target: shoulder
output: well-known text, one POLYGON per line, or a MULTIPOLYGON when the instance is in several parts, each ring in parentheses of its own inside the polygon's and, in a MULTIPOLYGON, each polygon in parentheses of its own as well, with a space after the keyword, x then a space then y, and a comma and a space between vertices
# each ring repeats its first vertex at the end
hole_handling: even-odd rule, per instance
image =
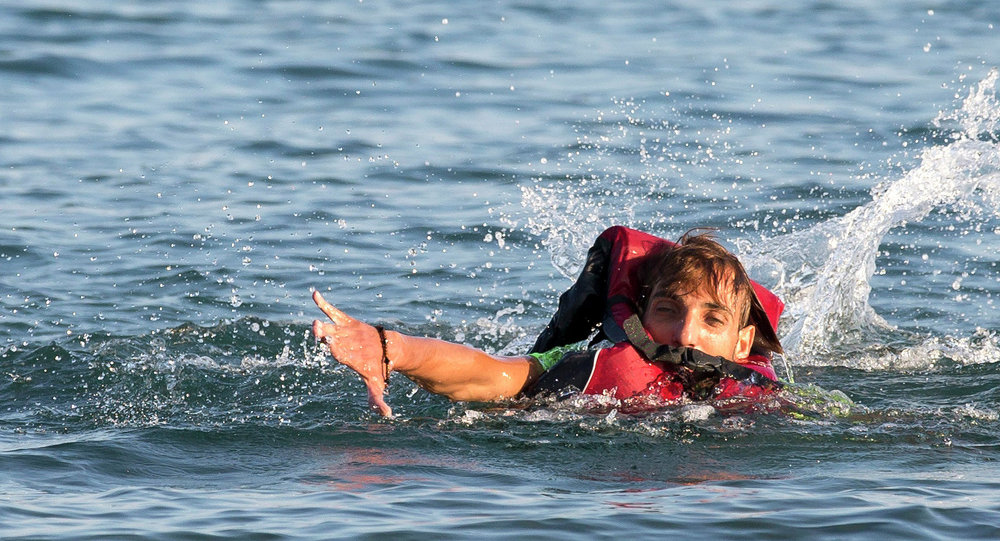
POLYGON ((547 367, 544 373, 529 387, 524 390, 522 394, 529 398, 545 393, 552 393, 579 392, 586 388, 593 373, 597 351, 574 348, 555 348, 563 351, 552 365, 547 367))

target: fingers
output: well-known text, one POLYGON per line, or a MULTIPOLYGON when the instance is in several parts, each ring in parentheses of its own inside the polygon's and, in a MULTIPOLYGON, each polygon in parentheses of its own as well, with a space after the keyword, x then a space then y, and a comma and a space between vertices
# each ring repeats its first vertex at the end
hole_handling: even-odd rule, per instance
POLYGON ((380 389, 375 386, 369 384, 367 385, 369 406, 383 417, 390 417, 392 414, 392 410, 384 398, 384 389, 380 389))
POLYGON ((312 328, 312 331, 315 338, 322 341, 326 339, 326 334, 323 328, 324 323, 318 320, 314 320, 312 328))
POLYGON ((313 291, 313 299, 317 306, 336 324, 346 324, 354 322, 355 320, 346 314, 334 307, 326 301, 318 291, 313 291))

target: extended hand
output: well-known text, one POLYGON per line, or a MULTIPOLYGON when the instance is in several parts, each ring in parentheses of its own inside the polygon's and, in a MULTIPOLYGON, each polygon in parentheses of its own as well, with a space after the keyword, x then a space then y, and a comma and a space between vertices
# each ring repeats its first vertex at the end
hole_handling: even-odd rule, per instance
POLYGON ((372 326, 352 318, 329 304, 317 290, 313 294, 313 300, 333 323, 328 323, 318 320, 313 322, 313 332, 315 337, 327 345, 335 360, 351 368, 361 376, 368 390, 369 405, 383 416, 391 416, 392 410, 384 399, 386 384, 386 375, 391 367, 384 366, 382 345, 377 330, 372 326))

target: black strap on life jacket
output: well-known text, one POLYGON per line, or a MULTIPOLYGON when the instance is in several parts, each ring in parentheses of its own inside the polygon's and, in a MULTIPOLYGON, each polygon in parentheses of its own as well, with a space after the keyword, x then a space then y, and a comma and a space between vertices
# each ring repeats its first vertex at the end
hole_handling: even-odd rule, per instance
POLYGON ((756 385, 769 389, 781 389, 781 384, 750 368, 720 356, 714 356, 692 348, 671 346, 657 343, 650 338, 644 328, 638 315, 634 314, 624 321, 623 327, 630 343, 649 361, 669 364, 677 367, 685 387, 694 399, 706 399, 722 377, 729 377, 746 384, 756 385))

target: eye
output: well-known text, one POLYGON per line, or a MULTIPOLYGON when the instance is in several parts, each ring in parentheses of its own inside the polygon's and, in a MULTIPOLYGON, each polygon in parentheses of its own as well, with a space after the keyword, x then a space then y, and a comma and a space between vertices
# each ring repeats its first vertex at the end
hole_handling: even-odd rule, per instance
POLYGON ((667 300, 657 301, 653 306, 653 311, 659 314, 668 315, 676 313, 678 310, 678 306, 675 301, 667 300))
POLYGON ((719 327, 727 325, 727 319, 723 315, 716 312, 711 312, 705 315, 705 320, 707 324, 713 327, 719 327))

